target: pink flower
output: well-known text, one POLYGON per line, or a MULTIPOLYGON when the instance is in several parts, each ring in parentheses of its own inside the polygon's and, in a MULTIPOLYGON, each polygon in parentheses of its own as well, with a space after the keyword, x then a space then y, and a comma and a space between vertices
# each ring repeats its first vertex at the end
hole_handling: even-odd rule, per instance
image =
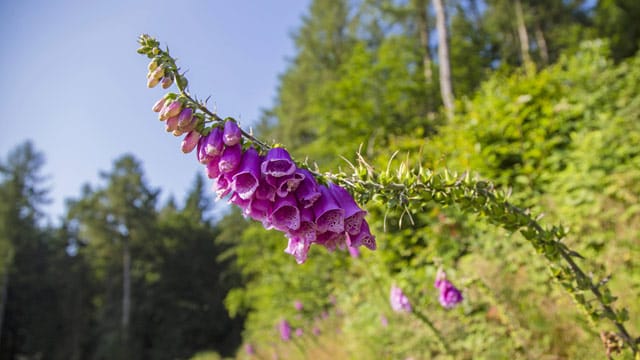
POLYGON ((392 285, 390 293, 390 301, 392 309, 397 312, 411 312, 412 308, 409 300, 399 287, 392 285))
POLYGON ((291 339, 291 329, 290 324, 285 320, 283 320, 279 323, 278 328, 280 332, 281 338, 283 341, 287 341, 291 339))
POLYGON ((381 313, 380 319, 381 325, 386 328, 387 326, 388 328, 388 320, 386 316, 382 314, 381 313))
POLYGON ((448 309, 452 308, 458 304, 463 300, 463 297, 459 289, 458 289, 450 282, 446 279, 446 275, 443 270, 439 269, 437 273, 436 278, 434 285, 440 292, 439 297, 439 301, 442 306, 448 309))

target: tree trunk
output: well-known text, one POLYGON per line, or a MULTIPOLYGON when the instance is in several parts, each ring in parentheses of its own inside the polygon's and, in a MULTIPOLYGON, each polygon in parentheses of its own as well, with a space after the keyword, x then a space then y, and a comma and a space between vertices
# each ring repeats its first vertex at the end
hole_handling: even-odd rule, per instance
POLYGON ((423 61, 424 75, 427 86, 430 86, 433 77, 432 72, 432 64, 429 44, 430 32, 428 24, 428 10, 426 0, 415 0, 415 9, 417 13, 417 24, 421 46, 424 52, 423 55, 423 61))
POLYGON ((514 4, 515 8, 517 27, 520 45, 521 57, 524 65, 527 67, 532 63, 529 50, 529 38, 524 19, 524 15, 521 2, 520 0, 515 0, 514 4))
POLYGON ((129 330, 131 307, 131 257, 129 240, 128 236, 124 236, 122 240, 123 242, 123 286, 122 309, 122 317, 121 321, 122 333, 122 341, 124 354, 126 354, 128 349, 129 330))
POLYGON ((537 43, 539 51, 540 51, 540 55, 544 65, 548 65, 549 63, 549 56, 547 44, 539 21, 536 22, 535 31, 536 43, 537 43))
POLYGON ((446 111, 449 118, 453 117, 454 99, 452 87, 451 73, 449 56, 448 41, 448 36, 445 11, 442 0, 433 0, 433 4, 436 17, 436 24, 438 35, 438 54, 440 83, 440 89, 443 102, 446 111))

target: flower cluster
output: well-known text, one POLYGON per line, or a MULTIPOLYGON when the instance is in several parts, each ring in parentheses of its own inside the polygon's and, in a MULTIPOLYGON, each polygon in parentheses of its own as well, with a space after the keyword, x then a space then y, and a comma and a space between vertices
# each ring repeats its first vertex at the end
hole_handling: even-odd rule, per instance
POLYGON ((446 275, 444 271, 438 270, 434 286, 440 291, 439 300, 440 304, 444 307, 449 309, 455 306, 463 300, 460 290, 456 288, 453 284, 446 279, 446 275))
POLYGON ((331 251, 336 249, 355 248, 363 245, 372 250, 376 250, 376 242, 365 219, 366 211, 360 208, 348 191, 334 183, 320 184, 309 170, 298 167, 283 147, 272 147, 264 154, 244 140, 242 131, 233 119, 228 119, 204 130, 202 121, 191 107, 185 106, 183 100, 164 97, 153 106, 153 111, 158 112, 160 120, 165 122, 167 131, 177 136, 185 135, 181 147, 183 152, 188 153, 196 150, 197 160, 206 166, 207 176, 215 181, 214 188, 219 199, 225 198, 242 209, 244 215, 262 223, 265 228, 283 231, 288 239, 288 245, 285 251, 295 257, 299 264, 306 260, 311 244, 319 244, 331 251))
POLYGON ((282 320, 278 325, 278 329, 280 333, 282 341, 289 341, 291 338, 291 332, 292 330, 290 325, 286 320, 282 320))
POLYGON ((392 309, 397 312, 411 312, 412 308, 409 300, 405 294, 403 293, 402 289, 394 285, 392 285, 390 293, 390 301, 392 309))

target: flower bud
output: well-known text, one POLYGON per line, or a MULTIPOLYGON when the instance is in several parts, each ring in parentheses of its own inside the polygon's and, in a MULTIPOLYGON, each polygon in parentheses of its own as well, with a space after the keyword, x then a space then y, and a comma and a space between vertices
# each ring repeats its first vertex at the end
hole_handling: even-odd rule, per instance
POLYGON ((177 130, 178 121, 178 117, 176 116, 175 116, 167 119, 165 129, 168 132, 173 132, 177 130))
POLYGON ((178 126, 178 130, 185 132, 187 132, 191 131, 195 129, 198 121, 196 117, 192 117, 190 121, 184 125, 182 126, 181 127, 179 122, 178 126))
POLYGON ((240 141, 242 136, 241 131, 236 122, 231 120, 227 120, 224 125, 223 142, 224 140, 225 145, 230 146, 237 145, 240 141))
POLYGON ((157 78, 149 78, 147 84, 148 88, 154 88, 159 83, 159 79, 157 78))
POLYGON ((211 131, 207 137, 205 147, 205 151, 207 155, 214 156, 220 155, 224 149, 224 144, 222 138, 223 130, 218 127, 214 127, 211 131))
POLYGON ((151 73, 151 78, 160 80, 165 74, 165 71, 163 67, 159 67, 152 71, 151 73))
POLYGON ((171 77, 167 76, 166 76, 162 78, 161 85, 163 89, 166 89, 170 87, 173 83, 173 79, 171 77))
POLYGON ((178 119, 178 127, 182 129, 186 128, 191 124, 193 117, 193 110, 190 108, 184 108, 179 112, 178 119))
POLYGON ((167 98, 163 97, 154 104, 152 108, 152 111, 156 112, 160 112, 164 106, 167 98))
POLYGON ((178 115, 181 112, 182 108, 182 104, 178 101, 173 101, 164 107, 160 113, 160 119, 167 119, 174 116, 178 115))
POLYGON ((190 131, 185 137, 182 142, 181 147, 182 152, 186 154, 187 153, 189 153, 195 149, 196 145, 197 145, 201 135, 198 132, 194 131, 190 131))
POLYGON ((148 65, 148 69, 150 72, 154 70, 158 67, 158 63, 157 60, 153 59, 148 65))

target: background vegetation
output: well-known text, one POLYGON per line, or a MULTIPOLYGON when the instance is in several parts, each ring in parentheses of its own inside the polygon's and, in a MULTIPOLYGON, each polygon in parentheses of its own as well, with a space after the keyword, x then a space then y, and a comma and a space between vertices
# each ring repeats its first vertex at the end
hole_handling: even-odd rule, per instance
MULTIPOLYGON (((521 236, 489 225, 480 217, 464 215, 458 209, 433 205, 400 228, 400 216, 375 201, 365 204, 378 240, 378 250, 353 257, 344 252, 330 254, 316 247, 302 266, 283 252, 287 241, 278 233, 268 232, 231 210, 215 222, 210 216, 212 195, 203 176, 197 176, 183 208, 156 202, 160 190, 148 187, 140 160, 129 154, 117 159, 98 184, 86 185, 78 199, 69 199, 64 221, 54 226, 41 221, 48 193, 40 170, 45 157, 27 142, 0 161, 0 200, 1 358, 86 359, 142 358, 171 359, 263 356, 287 358, 419 359, 444 358, 431 330, 412 315, 393 313, 388 302, 390 284, 401 286, 415 307, 429 318, 458 359, 585 359, 606 357, 597 330, 615 330, 597 320, 594 328, 561 289, 553 284, 543 262, 521 236), (462 305, 449 311, 440 307, 433 283, 437 269, 442 266, 466 296, 462 305), (302 334, 282 342, 276 324, 285 319, 302 334)), ((377 168, 385 168, 391 155, 434 169, 469 170, 512 192, 513 202, 545 214, 543 224, 563 224, 571 229, 568 244, 582 254, 595 279, 608 279, 619 306, 629 309, 628 329, 637 336, 640 332, 640 204, 640 55, 635 54, 640 43, 640 5, 634 0, 570 1, 446 0, 449 58, 438 58, 435 6, 424 0, 396 1, 385 0, 314 0, 294 37, 297 54, 282 77, 274 107, 265 110, 258 136, 283 143, 299 159, 310 158, 326 171, 349 167, 341 156, 353 161, 358 150, 377 168), (441 68, 450 61, 454 108, 444 109, 441 68)))

